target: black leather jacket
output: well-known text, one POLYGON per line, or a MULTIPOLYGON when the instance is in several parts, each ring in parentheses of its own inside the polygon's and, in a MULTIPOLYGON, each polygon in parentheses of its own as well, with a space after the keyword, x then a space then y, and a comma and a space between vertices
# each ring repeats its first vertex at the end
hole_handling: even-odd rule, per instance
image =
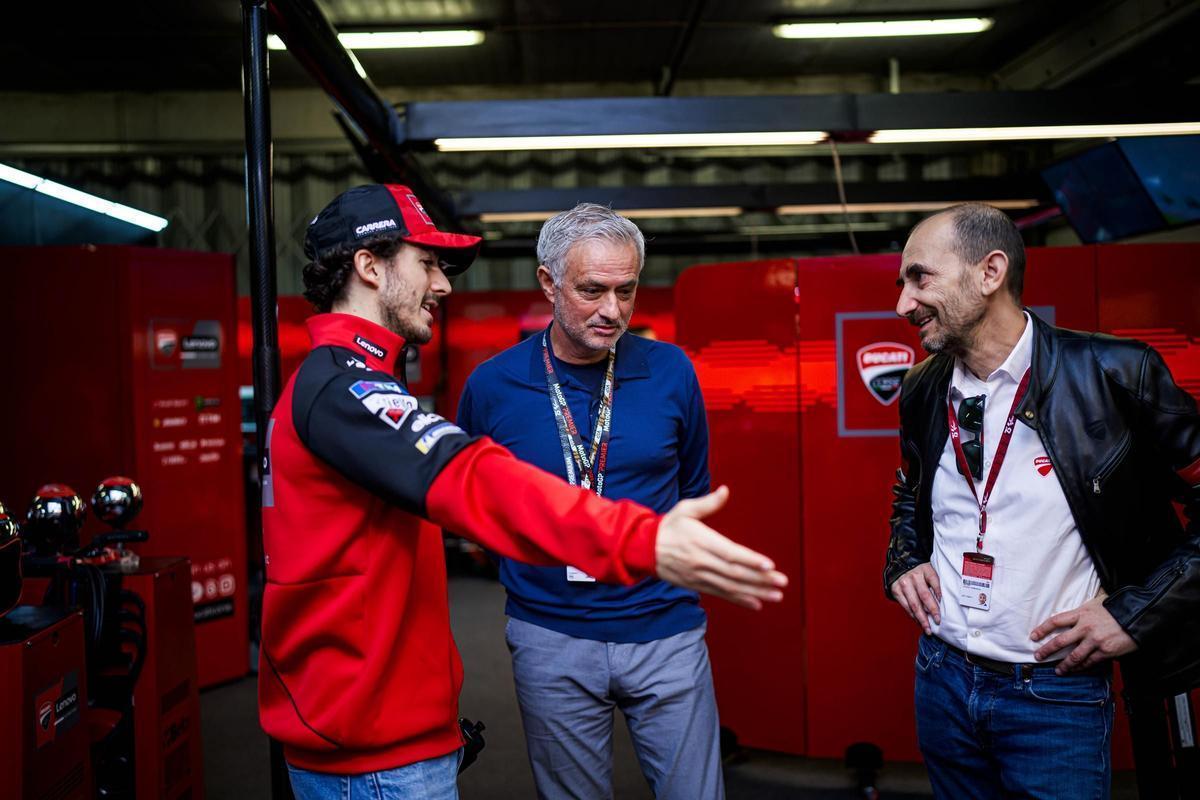
MULTIPOLYGON (((1200 418, 1195 400, 1175 383, 1161 356, 1144 342, 1054 328, 1030 313, 1035 327, 1030 386, 1018 409, 1018 421, 1037 431, 1107 594, 1105 606, 1140 647, 1121 661, 1126 682, 1147 690, 1175 693, 1200 684, 1200 418), (1182 526, 1171 501, 1181 502, 1188 524, 1182 526)), ((900 395, 902 469, 898 470, 883 586, 889 597, 891 584, 907 571, 930 559, 932 550, 931 483, 948 436, 945 405, 954 359, 939 353, 909 370, 900 395)))

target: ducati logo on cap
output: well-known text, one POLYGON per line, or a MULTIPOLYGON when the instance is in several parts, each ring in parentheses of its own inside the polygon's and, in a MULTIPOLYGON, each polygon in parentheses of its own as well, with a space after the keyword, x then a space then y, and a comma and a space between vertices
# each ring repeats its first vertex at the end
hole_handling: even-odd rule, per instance
POLYGON ((878 342, 857 350, 856 361, 859 373, 867 389, 875 399, 883 405, 890 405, 898 397, 904 375, 915 362, 914 350, 909 346, 893 342, 878 342))
POLYGON ((435 225, 432 220, 417 197, 413 194, 409 193, 406 196, 413 207, 419 214, 425 223, 431 226, 435 225))

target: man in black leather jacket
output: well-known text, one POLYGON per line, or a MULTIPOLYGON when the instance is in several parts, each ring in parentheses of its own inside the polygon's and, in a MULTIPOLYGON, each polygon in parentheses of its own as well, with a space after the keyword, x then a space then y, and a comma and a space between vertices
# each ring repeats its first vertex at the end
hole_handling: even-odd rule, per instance
POLYGON ((922 627, 916 693, 919 739, 937 796, 1108 796, 1111 719, 1110 660, 1121 656, 1126 682, 1147 691, 1180 692, 1200 683, 1200 421, 1195 400, 1176 385, 1158 352, 1140 342, 1054 328, 1020 307, 1025 255, 1019 232, 1005 214, 987 205, 967 204, 938 213, 915 227, 903 253, 897 313, 916 324, 929 357, 907 373, 900 398, 901 453, 884 577, 885 591, 922 627), (1187 525, 1181 524, 1172 501, 1182 504, 1187 525))

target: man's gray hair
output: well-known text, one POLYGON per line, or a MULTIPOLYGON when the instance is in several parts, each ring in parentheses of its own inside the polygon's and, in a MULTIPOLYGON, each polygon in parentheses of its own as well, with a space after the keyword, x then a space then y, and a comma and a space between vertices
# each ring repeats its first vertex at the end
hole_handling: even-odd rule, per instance
POLYGON ((537 255, 540 265, 547 266, 555 286, 560 286, 566 269, 566 259, 572 247, 579 242, 589 240, 603 240, 619 244, 632 244, 637 252, 639 273, 643 266, 645 246, 643 234, 634 223, 618 214, 608 207, 593 203, 581 203, 571 209, 560 213, 547 220, 542 227, 538 238, 537 255))

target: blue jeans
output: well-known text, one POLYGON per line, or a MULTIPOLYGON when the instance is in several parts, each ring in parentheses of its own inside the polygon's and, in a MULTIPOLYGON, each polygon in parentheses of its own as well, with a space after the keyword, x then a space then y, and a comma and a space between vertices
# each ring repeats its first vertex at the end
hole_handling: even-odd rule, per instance
POLYGON ((919 745, 937 798, 1044 798, 1055 800, 1108 799, 1111 787, 1110 741, 1114 707, 1108 674, 1056 676, 1053 666, 1034 667, 1030 674, 1008 676, 970 663, 935 636, 922 636, 916 660, 915 700, 919 745))
POLYGON ((664 639, 641 643, 614 643, 576 638, 510 617, 506 632, 528 751, 538 796, 544 800, 600 800, 612 797, 612 739, 615 708, 623 712, 643 775, 658 800, 723 800, 724 792, 719 743, 719 725, 703 626, 664 639))
POLYGON ((387 770, 353 775, 328 774, 315 772, 288 765, 289 776, 296 800, 457 800, 457 774, 463 751, 460 749, 450 754, 387 770))

